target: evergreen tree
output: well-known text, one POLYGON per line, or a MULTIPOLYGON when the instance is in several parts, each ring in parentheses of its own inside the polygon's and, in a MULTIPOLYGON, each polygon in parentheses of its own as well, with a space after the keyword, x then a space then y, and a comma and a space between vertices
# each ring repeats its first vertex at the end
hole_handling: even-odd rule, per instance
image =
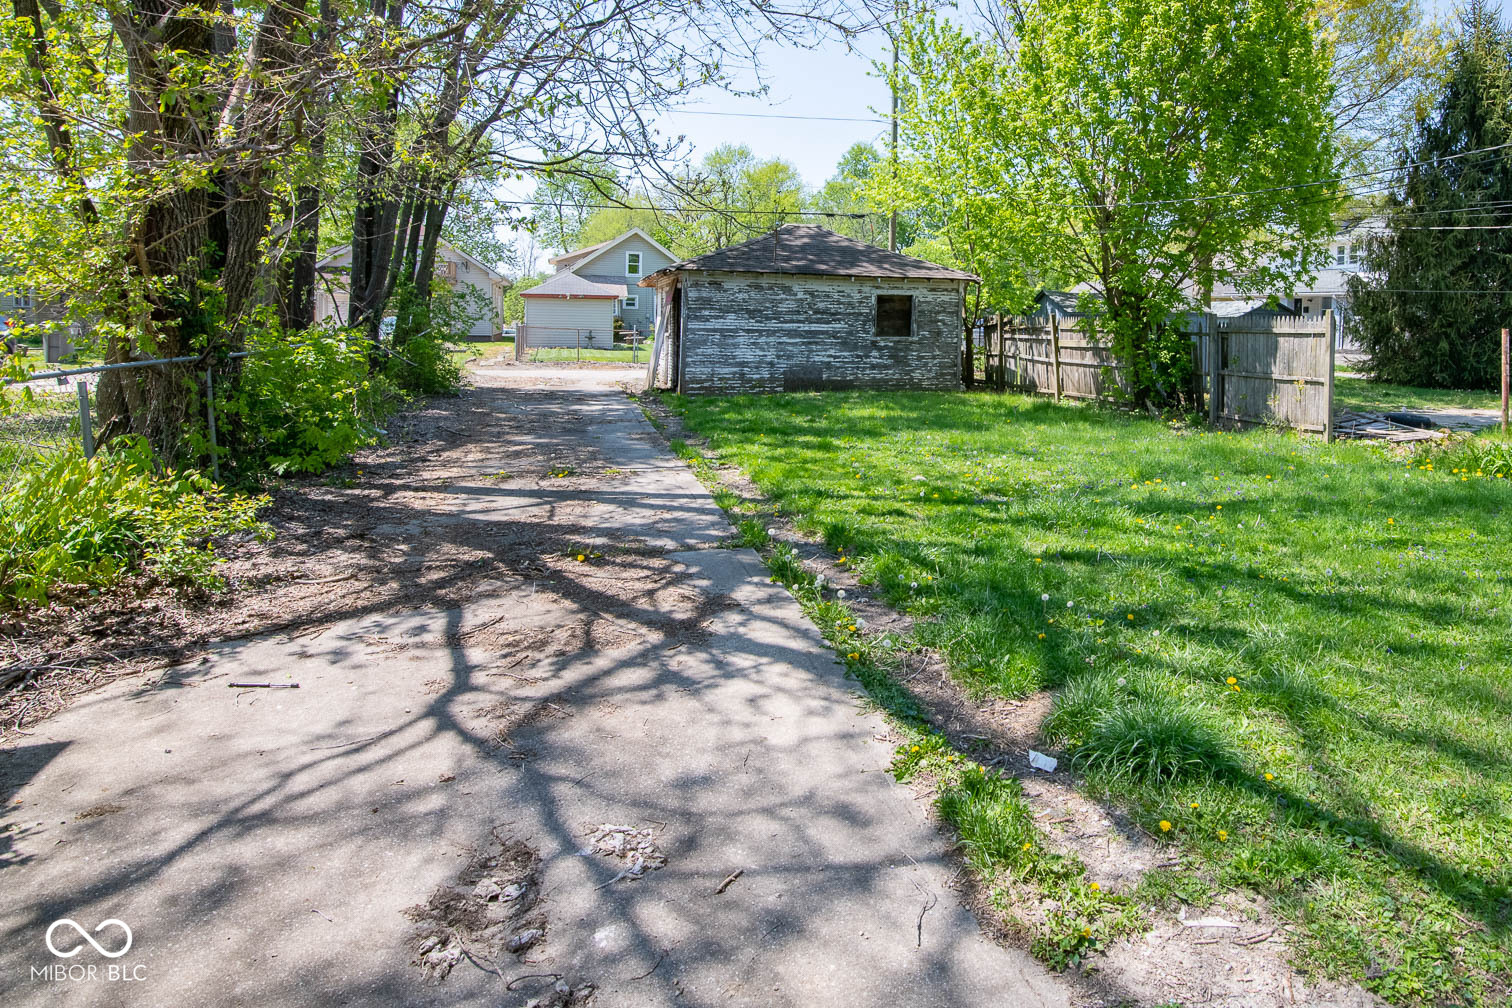
POLYGON ((1431 387, 1490 388, 1499 382, 1499 330, 1512 321, 1512 243, 1512 149, 1488 150, 1512 142, 1512 42, 1496 11, 1477 0, 1463 14, 1444 90, 1430 117, 1417 129, 1412 144, 1402 154, 1404 186, 1386 200, 1384 231, 1368 245, 1362 274, 1350 280, 1351 310, 1359 341, 1370 358, 1369 371, 1376 380, 1431 387))

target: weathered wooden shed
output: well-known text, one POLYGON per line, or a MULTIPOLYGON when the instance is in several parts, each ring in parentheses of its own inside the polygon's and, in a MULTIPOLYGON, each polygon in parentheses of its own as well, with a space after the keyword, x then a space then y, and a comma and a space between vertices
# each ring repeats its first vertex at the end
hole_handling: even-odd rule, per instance
POLYGON ((671 265, 644 278, 640 285, 656 289, 659 321, 650 366, 651 384, 687 393, 733 393, 845 388, 944 389, 960 387, 965 289, 977 276, 878 248, 813 225, 785 224, 754 240, 671 265))

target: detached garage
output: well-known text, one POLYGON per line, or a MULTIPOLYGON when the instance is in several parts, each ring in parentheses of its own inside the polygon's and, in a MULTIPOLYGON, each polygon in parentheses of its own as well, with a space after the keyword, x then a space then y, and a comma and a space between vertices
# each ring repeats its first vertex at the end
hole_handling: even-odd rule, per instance
POLYGON ((656 291, 659 321, 650 367, 650 384, 686 393, 772 392, 835 388, 949 389, 960 387, 965 287, 979 279, 968 273, 877 248, 817 226, 785 223, 768 235, 658 270, 640 282, 656 291))

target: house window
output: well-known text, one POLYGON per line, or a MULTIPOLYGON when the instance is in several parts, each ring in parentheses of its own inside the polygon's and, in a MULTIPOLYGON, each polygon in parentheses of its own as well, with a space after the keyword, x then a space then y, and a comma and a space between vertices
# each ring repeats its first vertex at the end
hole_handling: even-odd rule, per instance
POLYGON ((913 297, 908 295, 878 295, 876 301, 875 335, 880 340, 896 340, 901 341, 909 339, 912 333, 913 297))
POLYGON ((638 310, 638 295, 628 295, 623 300, 623 310, 638 310))
POLYGON ((637 276, 641 275, 641 253, 637 252, 626 252, 625 271, 626 276, 637 276))
POLYGON ((1347 247, 1344 245, 1338 245, 1335 251, 1335 265, 1342 266, 1346 264, 1347 256, 1347 247))

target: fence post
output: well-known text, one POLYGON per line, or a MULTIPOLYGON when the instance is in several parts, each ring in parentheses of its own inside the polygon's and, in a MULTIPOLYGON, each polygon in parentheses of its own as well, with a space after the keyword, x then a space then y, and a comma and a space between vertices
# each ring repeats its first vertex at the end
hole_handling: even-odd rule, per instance
POLYGON ((1057 315, 1052 311, 1050 315, 1051 333, 1050 345, 1053 395, 1055 402, 1060 402, 1062 397, 1061 367, 1060 352, 1060 330, 1057 315))
POLYGON ((1005 345, 1003 331, 1002 313, 996 313, 993 318, 994 343, 996 348, 996 362, 994 376, 994 384, 998 391, 1006 391, 1006 380, 1005 345))
POLYGON ((1331 442, 1335 440, 1334 419, 1334 375, 1336 363, 1337 317, 1334 309, 1328 309, 1325 313, 1325 337, 1327 341, 1327 347, 1324 359, 1326 363, 1325 386, 1325 405, 1326 413, 1324 427, 1325 442, 1331 442))
POLYGON ((1512 392, 1512 343, 1509 343, 1509 331, 1506 327, 1501 332, 1501 358, 1502 362, 1501 379, 1501 424, 1503 436, 1507 436, 1509 432, 1509 392, 1512 392))
POLYGON ((214 405, 213 366, 207 364, 206 371, 206 397, 208 432, 212 465, 212 474, 215 481, 220 482, 220 473, 218 459, 217 426, 214 405))
POLYGON ((1210 313, 1204 316, 1207 333, 1208 411, 1209 425, 1217 428, 1222 411, 1223 386, 1222 381, 1221 350, 1221 337, 1216 316, 1210 313))
POLYGON ((95 453, 95 444, 92 429, 88 385, 81 377, 76 383, 79 403, 80 429, 81 444, 85 458, 90 459, 95 453))

